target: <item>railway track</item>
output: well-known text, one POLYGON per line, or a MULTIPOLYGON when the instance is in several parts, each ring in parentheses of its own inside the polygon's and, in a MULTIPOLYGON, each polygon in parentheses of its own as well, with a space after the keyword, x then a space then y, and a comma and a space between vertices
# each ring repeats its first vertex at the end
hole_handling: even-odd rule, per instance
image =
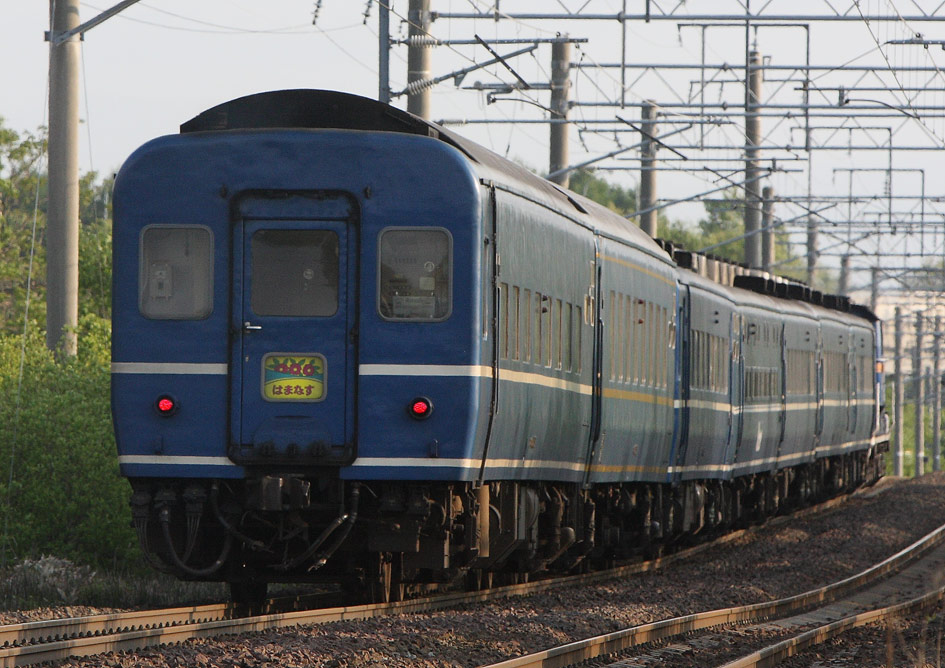
POLYGON ((731 540, 745 532, 741 531, 661 558, 597 572, 494 588, 482 591, 449 593, 394 603, 331 607, 319 607, 319 598, 272 599, 266 606, 270 609, 296 609, 246 617, 236 616, 237 611, 231 603, 89 616, 0 626, 0 668, 29 665, 76 656, 87 656, 113 651, 133 651, 161 645, 179 643, 191 639, 357 619, 431 611, 504 597, 523 596, 582 583, 589 583, 659 569, 677 561, 692 557, 714 545, 731 540))
MULTIPOLYGON (((89 656, 112 651, 133 651, 161 645, 180 643, 193 638, 203 638, 315 624, 439 610, 506 597, 523 596, 581 584, 587 584, 659 569, 678 561, 689 559, 714 546, 737 539, 754 528, 729 533, 716 539, 654 560, 635 563, 604 571, 494 588, 486 591, 445 593, 429 597, 387 604, 326 607, 325 595, 271 600, 267 605, 267 615, 240 616, 232 604, 221 604, 98 615, 68 619, 40 621, 0 626, 0 667, 29 665, 76 656, 89 656)), ((841 497, 768 522, 768 526, 832 508, 844 503, 848 497, 841 497)), ((875 494, 877 490, 866 490, 867 494, 875 494)))
POLYGON ((941 575, 945 566, 945 525, 915 543, 862 573, 819 589, 776 601, 698 613, 638 626, 489 665, 484 668, 563 668, 580 664, 602 668, 635 668, 658 663, 662 666, 716 666, 724 668, 751 668, 772 666, 816 644, 824 642, 850 629, 881 620, 912 614, 937 604, 945 594, 945 581, 941 575), (676 638, 671 645, 664 642, 676 638))

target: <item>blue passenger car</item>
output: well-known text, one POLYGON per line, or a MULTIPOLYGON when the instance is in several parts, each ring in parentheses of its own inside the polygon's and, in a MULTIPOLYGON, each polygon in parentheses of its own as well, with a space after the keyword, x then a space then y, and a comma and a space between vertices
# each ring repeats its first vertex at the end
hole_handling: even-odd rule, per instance
POLYGON ((783 281, 731 287, 679 267, 679 257, 615 213, 546 181, 438 126, 365 98, 323 91, 282 91, 233 100, 184 123, 179 134, 150 141, 129 158, 115 181, 113 406, 121 469, 131 482, 133 515, 143 548, 157 566, 184 578, 229 581, 237 599, 258 600, 268 582, 329 579, 377 600, 397 597, 413 586, 465 577, 473 586, 651 549, 706 528, 720 531, 756 513, 770 513, 877 478, 882 447, 874 317, 803 291, 791 298, 783 281))

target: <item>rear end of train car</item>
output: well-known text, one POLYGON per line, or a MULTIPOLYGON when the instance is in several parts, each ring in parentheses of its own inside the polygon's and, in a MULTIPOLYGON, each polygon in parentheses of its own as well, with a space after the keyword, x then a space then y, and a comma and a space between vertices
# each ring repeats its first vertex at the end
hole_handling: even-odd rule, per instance
POLYGON ((142 546, 157 567, 185 578, 228 581, 237 586, 322 575, 389 587, 392 568, 384 555, 402 553, 415 560, 397 568, 447 571, 457 549, 476 556, 478 528, 460 520, 477 501, 467 482, 477 471, 491 395, 492 359, 483 344, 483 245, 481 187, 465 156, 402 113, 353 96, 311 91, 287 91, 245 98, 210 110, 182 127, 182 134, 153 140, 129 158, 116 180, 114 241, 113 410, 121 470, 133 485, 132 512, 142 546), (397 523, 375 521, 386 515, 401 518, 397 523), (400 484, 414 478, 425 485, 400 484))

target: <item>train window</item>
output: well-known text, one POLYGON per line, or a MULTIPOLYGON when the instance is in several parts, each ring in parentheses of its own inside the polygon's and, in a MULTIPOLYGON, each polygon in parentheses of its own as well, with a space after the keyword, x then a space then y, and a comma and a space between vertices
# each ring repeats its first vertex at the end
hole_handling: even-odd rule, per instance
POLYGON ((721 379, 720 392, 724 393, 728 393, 729 389, 730 375, 730 353, 728 340, 723 338, 720 353, 721 379))
POLYGON ((521 314, 521 318, 522 344, 523 348, 522 355, 522 360, 526 362, 530 362, 532 353, 531 336, 531 297, 532 293, 531 290, 525 289, 523 295, 521 314))
POLYGON ((617 326, 616 317, 616 305, 615 301, 616 297, 614 291, 610 291, 609 296, 609 308, 607 313, 605 314, 606 320, 609 324, 609 370, 610 368, 609 377, 613 381, 616 377, 616 355, 617 335, 616 330, 617 326))
POLYGON ((551 298, 543 294, 541 304, 541 324, 542 342, 541 346, 542 354, 542 360, 545 367, 551 367, 553 353, 551 345, 552 341, 551 302, 551 298))
POLYGON ((573 370, 573 328, 573 307, 571 303, 565 303, 562 318, 562 324, 563 328, 562 337, 563 354, 562 367, 564 370, 569 372, 573 370))
POLYGON ((509 313, 509 325, 511 332, 511 356, 513 360, 520 360, 519 334, 520 312, 520 288, 517 286, 512 286, 509 298, 510 302, 509 313))
POLYGON ((571 368, 577 373, 582 372, 582 325, 585 321, 586 315, 583 311, 581 305, 575 305, 574 312, 575 317, 574 324, 572 329, 574 338, 574 346, 572 358, 573 363, 571 368))
POLYGON ((615 310, 612 315, 616 337, 615 350, 615 377, 618 382, 623 382, 625 376, 624 369, 625 359, 624 348, 627 335, 625 326, 624 305, 624 295, 617 293, 615 310))
POLYGON ((668 368, 671 358, 669 353, 672 345, 671 340, 670 333, 669 312, 667 308, 661 307, 661 318, 660 322, 661 326, 661 340, 660 344, 661 356, 661 387, 668 390, 668 383, 670 374, 668 368))
POLYGON ((562 344, 563 334, 562 319, 563 305, 561 299, 556 299, 554 309, 553 320, 555 332, 555 336, 554 340, 555 346, 555 367, 560 370, 562 367, 562 344))
POLYGON ((535 291, 534 295, 533 314, 534 319, 532 331, 532 338, 533 360, 534 364, 541 366, 543 353, 542 346, 543 341, 542 332, 542 320, 541 316, 542 306, 542 294, 535 291))
POLYGON ((664 366, 664 352, 666 348, 664 328, 665 326, 664 309, 660 306, 654 304, 654 314, 655 318, 654 327, 654 342, 655 364, 653 383, 654 387, 660 388, 663 386, 664 366))
POLYGON ((624 335, 622 346, 622 375, 625 383, 630 383, 632 376, 632 351, 631 347, 632 335, 632 301, 631 297, 624 295, 622 302, 622 314, 621 319, 624 335))
POLYGON ((719 385, 717 376, 718 372, 718 337, 714 335, 710 335, 709 338, 709 371, 710 379, 709 386, 712 391, 717 391, 719 385))
POLYGON ((646 352, 645 339, 643 332, 646 321, 646 302, 640 299, 634 301, 633 310, 633 382, 642 384, 644 376, 644 356, 646 352))
POLYGON ((509 355, 509 287, 507 283, 500 283, 499 288, 499 334, 500 355, 502 359, 508 359, 509 355))
POLYGON ((656 305, 652 302, 646 302, 646 316, 647 326, 646 330, 647 348, 647 354, 646 356, 648 368, 646 374, 647 385, 651 387, 656 387, 656 352, 659 347, 656 338, 656 305))
POLYGON ((261 316, 332 316, 337 312, 339 275, 339 236, 332 230, 275 230, 267 229, 254 232, 251 241, 251 306, 254 313, 261 316))
POLYGON ((150 319, 172 319, 195 320, 209 317, 213 307, 212 282, 213 256, 213 244, 211 230, 202 226, 153 225, 145 228, 141 233, 139 276, 139 309, 142 315, 150 319))
POLYGON ((452 238, 447 230, 436 228, 388 228, 381 232, 379 242, 379 267, 378 312, 384 319, 403 321, 439 321, 447 319, 451 315, 452 301, 452 238))

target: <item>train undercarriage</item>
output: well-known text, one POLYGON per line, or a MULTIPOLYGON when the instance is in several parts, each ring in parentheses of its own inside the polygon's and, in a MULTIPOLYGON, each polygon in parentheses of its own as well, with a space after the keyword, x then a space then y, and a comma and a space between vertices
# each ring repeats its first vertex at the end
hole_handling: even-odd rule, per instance
POLYGON ((479 486, 467 483, 342 482, 326 473, 317 476, 273 475, 238 481, 134 479, 131 502, 133 519, 144 552, 155 567, 185 580, 229 581, 235 602, 253 606, 262 602, 270 582, 333 582, 363 600, 382 602, 401 598, 433 584, 460 583, 468 589, 521 582, 536 574, 598 568, 637 556, 653 556, 670 547, 751 524, 875 482, 883 473, 883 446, 770 473, 759 473, 728 480, 692 480, 676 484, 628 483, 587 488, 575 483, 493 482, 479 486))

